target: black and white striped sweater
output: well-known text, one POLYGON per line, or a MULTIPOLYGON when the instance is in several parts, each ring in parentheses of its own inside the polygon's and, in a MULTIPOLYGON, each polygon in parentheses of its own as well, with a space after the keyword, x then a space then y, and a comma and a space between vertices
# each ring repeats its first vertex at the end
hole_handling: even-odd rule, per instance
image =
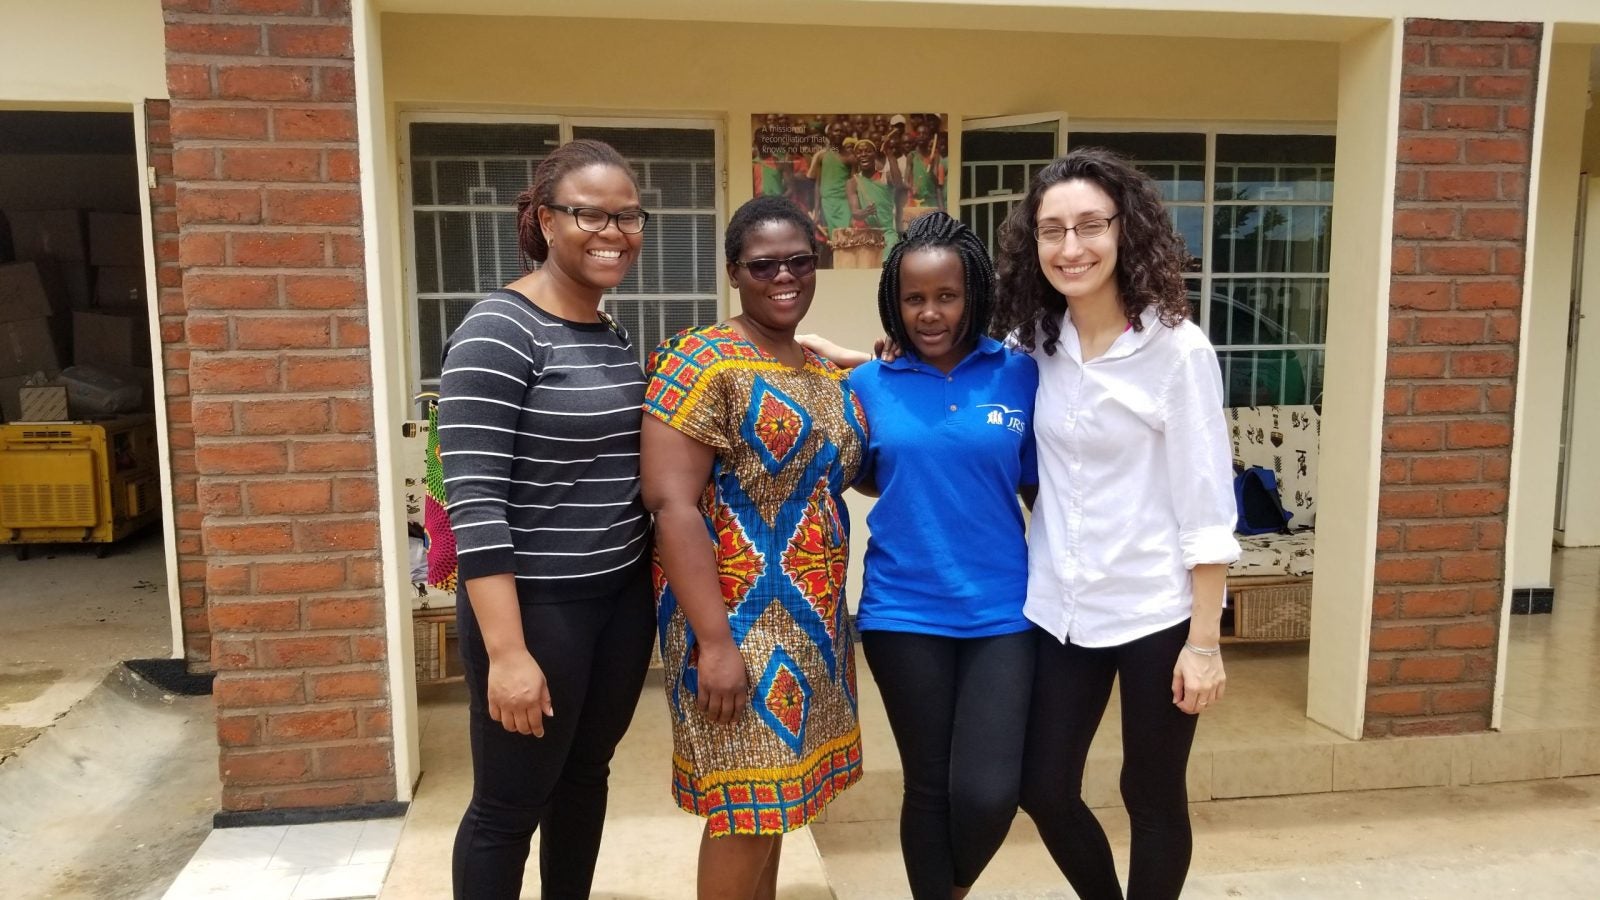
POLYGON ((460 579, 515 572, 521 602, 552 602, 610 594, 635 572, 648 550, 648 518, 639 496, 639 437, 645 377, 625 330, 608 324, 569 322, 541 310, 520 294, 502 289, 477 302, 447 343, 440 386, 439 439, 450 519, 457 542, 460 579))

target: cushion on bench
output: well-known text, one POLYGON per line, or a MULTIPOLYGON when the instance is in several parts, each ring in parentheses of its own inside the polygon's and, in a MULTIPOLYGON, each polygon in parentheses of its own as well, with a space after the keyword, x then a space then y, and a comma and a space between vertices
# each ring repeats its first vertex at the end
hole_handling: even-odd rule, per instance
POLYGON ((1251 536, 1236 536, 1241 546, 1241 558, 1229 567, 1229 578, 1256 577, 1309 578, 1313 574, 1315 531, 1307 529, 1289 534, 1266 534, 1251 536))

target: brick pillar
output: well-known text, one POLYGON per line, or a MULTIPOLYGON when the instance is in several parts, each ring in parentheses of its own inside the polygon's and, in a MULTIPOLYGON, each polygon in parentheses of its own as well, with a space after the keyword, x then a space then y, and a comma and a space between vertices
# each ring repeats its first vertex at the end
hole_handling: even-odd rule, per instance
POLYGON ((350 17, 347 0, 163 0, 182 277, 183 327, 191 351, 188 371, 206 604, 210 618, 224 813, 369 804, 395 798, 378 523, 350 17))
POLYGON ((1376 575, 1365 733, 1369 736, 1455 733, 1487 729, 1490 719, 1505 565, 1507 503, 1524 266, 1531 137, 1541 35, 1539 24, 1407 20, 1403 58, 1376 575))
POLYGON ((194 439, 188 377, 189 358, 179 248, 179 232, 170 125, 170 103, 165 100, 148 100, 145 105, 148 161, 155 173, 155 183, 149 187, 158 293, 158 309, 174 499, 173 515, 175 527, 182 630, 187 668, 193 672, 210 671, 211 639, 205 600, 205 561, 201 547, 201 515, 197 500, 198 481, 194 459, 194 439))

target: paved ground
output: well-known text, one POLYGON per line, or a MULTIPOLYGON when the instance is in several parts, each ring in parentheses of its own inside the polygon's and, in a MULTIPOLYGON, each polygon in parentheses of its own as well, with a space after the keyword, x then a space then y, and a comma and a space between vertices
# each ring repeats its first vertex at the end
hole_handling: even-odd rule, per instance
MULTIPOLYGON (((1594 898, 1600 889, 1600 777, 1447 788, 1430 788, 1207 802, 1191 806, 1197 842, 1185 898, 1449 898, 1594 898)), ((831 886, 838 900, 889 900, 907 896, 895 830, 880 823, 818 826, 812 830, 831 886)), ((1020 817, 1005 846, 976 886, 971 897, 1040 900, 1072 897, 1025 817, 1020 817)), ((1126 874, 1127 819, 1118 809, 1101 811, 1122 872, 1126 874)))
POLYGON ((16 560, 8 547, 0 548, 0 823, 0 896, 23 898, 158 898, 205 836, 218 801, 217 758, 211 697, 170 697, 122 673, 121 660, 170 656, 171 641, 161 533, 155 528, 115 545, 102 560, 92 547, 36 547, 26 561, 16 560))
POLYGON ((107 557, 97 560, 93 546, 43 546, 33 549, 30 560, 16 561, 9 547, 0 547, 0 688, 0 763, 34 738, 47 726, 90 693, 121 659, 169 657, 171 648, 170 622, 160 530, 152 529, 114 545, 107 557))
POLYGON ((132 900, 160 897, 207 835, 220 793, 211 698, 167 695, 119 669, 0 768, 0 895, 9 898, 109 898, 132 900))

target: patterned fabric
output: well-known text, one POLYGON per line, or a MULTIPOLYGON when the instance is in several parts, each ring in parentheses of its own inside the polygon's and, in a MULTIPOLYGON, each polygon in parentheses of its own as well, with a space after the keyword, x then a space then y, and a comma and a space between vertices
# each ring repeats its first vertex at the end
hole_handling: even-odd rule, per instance
POLYGON ((1278 480, 1280 497, 1284 509, 1292 514, 1288 525, 1294 533, 1239 536, 1242 557, 1229 567, 1229 578, 1268 576, 1277 577, 1311 578, 1314 568, 1315 495, 1317 487, 1317 463, 1321 419, 1315 407, 1306 405, 1233 407, 1226 411, 1234 458, 1240 465, 1272 468, 1278 480))
POLYGON ((1239 536, 1242 557, 1229 567, 1229 578, 1268 576, 1303 578, 1312 576, 1314 567, 1314 549, 1315 531, 1309 529, 1289 534, 1267 534, 1251 536, 1239 536))
POLYGON ((715 546, 720 585, 732 634, 745 660, 752 700, 737 723, 724 726, 707 723, 696 706, 698 645, 693 631, 657 563, 655 571, 659 633, 674 740, 672 791, 679 807, 708 819, 710 834, 779 834, 807 825, 836 795, 859 779, 862 773, 853 642, 844 601, 849 522, 841 495, 860 469, 866 419, 842 372, 809 352, 804 369, 792 369, 764 355, 724 323, 686 332, 663 344, 653 355, 644 411, 718 452, 699 507, 715 546))
POLYGON ((453 594, 457 586, 457 551, 455 537, 446 508, 446 499, 442 461, 439 454, 438 421, 438 406, 436 400, 429 400, 428 405, 428 433, 424 482, 426 489, 423 524, 428 538, 427 557, 427 585, 453 594))
POLYGON ((1303 405, 1235 407, 1226 410, 1234 460, 1244 466, 1262 466, 1273 470, 1278 481, 1282 506, 1292 515, 1288 525, 1292 530, 1315 527, 1315 495, 1317 488, 1317 460, 1320 435, 1320 418, 1315 407, 1303 405))

